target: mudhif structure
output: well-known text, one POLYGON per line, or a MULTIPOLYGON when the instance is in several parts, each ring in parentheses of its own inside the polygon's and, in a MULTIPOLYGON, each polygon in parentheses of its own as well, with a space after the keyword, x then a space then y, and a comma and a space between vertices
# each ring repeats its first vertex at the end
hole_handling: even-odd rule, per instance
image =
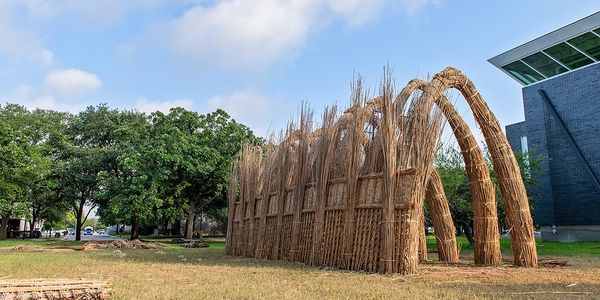
POLYGON ((459 259, 454 226, 443 187, 434 165, 434 153, 438 143, 443 121, 447 120, 460 146, 468 176, 474 210, 475 263, 481 265, 498 265, 501 260, 495 192, 484 157, 469 127, 444 94, 450 89, 456 89, 463 95, 482 131, 497 174, 500 191, 505 201, 515 265, 537 267, 537 256, 531 215, 519 167, 500 125, 471 81, 457 69, 449 67, 434 76, 431 81, 413 80, 396 95, 388 72, 384 77, 379 96, 368 101, 360 81, 353 87, 353 105, 342 114, 338 114, 335 107, 325 109, 319 128, 313 128, 312 113, 303 108, 298 124, 290 124, 277 145, 270 143, 264 147, 245 145, 232 167, 229 189, 229 216, 226 254, 276 260, 298 261, 313 265, 325 265, 345 269, 389 273, 411 274, 416 272, 420 260, 424 259, 422 222, 425 202, 427 202, 436 234, 439 260, 455 263, 459 259))

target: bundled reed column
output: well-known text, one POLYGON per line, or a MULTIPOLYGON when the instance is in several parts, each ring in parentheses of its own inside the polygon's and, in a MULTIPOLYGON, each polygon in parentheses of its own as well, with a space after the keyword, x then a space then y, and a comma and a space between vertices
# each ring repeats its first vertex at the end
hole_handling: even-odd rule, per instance
POLYGON ((335 123, 336 119, 336 110, 334 106, 333 108, 326 108, 323 114, 323 122, 319 136, 318 155, 316 167, 317 169, 317 199, 314 223, 313 234, 312 249, 310 257, 310 264, 317 265, 321 263, 321 258, 325 210, 328 196, 329 176, 333 161, 335 160, 336 141, 334 141, 337 131, 337 127, 335 123))
POLYGON ((262 159, 262 149, 259 147, 249 147, 248 151, 249 151, 250 164, 248 172, 249 173, 248 188, 247 186, 249 200, 248 207, 249 220, 247 238, 246 256, 255 256, 255 246, 254 239, 258 237, 254 237, 255 217, 255 210, 256 198, 258 194, 258 190, 260 177, 260 171, 262 159))
POLYGON ((226 248, 226 255, 233 255, 233 230, 235 215, 235 204, 237 196, 237 191, 239 183, 238 179, 238 174, 239 170, 238 167, 238 163, 239 155, 233 162, 231 168, 229 178, 227 198, 228 196, 228 220, 227 225, 226 248))
POLYGON ((280 254, 280 249, 283 220, 286 187, 286 183, 288 175, 290 163, 290 159, 294 159, 290 154, 290 141, 286 140, 280 145, 281 149, 278 150, 282 152, 282 157, 281 164, 277 167, 279 167, 279 172, 280 178, 278 178, 278 185, 276 202, 277 214, 276 221, 275 238, 273 250, 272 255, 272 259, 279 259, 281 255, 280 254))
POLYGON ((352 264, 356 222, 356 202, 358 201, 357 192, 357 188, 359 177, 360 160, 361 138, 364 134, 363 130, 363 126, 365 122, 365 114, 362 109, 362 103, 366 97, 363 95, 361 79, 359 79, 353 93, 353 102, 352 111, 349 115, 348 126, 347 126, 350 137, 350 143, 347 163, 348 163, 346 178, 346 190, 347 200, 344 215, 343 254, 342 252, 343 266, 346 269, 351 269, 352 264))
POLYGON ((420 214, 419 221, 419 229, 422 233, 419 233, 419 260, 422 261, 427 261, 428 259, 427 238, 425 228, 425 220, 424 211, 420 214))
POLYGON ((262 180, 261 207, 259 226, 255 256, 256 259, 264 258, 264 248, 266 231, 267 217, 269 206, 269 199, 271 190, 271 186, 273 167, 275 164, 276 157, 273 145, 269 142, 266 147, 265 156, 261 178, 262 180))
POLYGON ((241 252, 244 247, 243 243, 245 238, 244 234, 246 200, 248 199, 247 191, 247 187, 249 163, 247 145, 245 145, 242 150, 241 154, 240 169, 240 178, 239 209, 240 217, 238 225, 238 235, 236 236, 237 240, 233 242, 235 242, 234 254, 239 255, 243 254, 241 252))
POLYGON ((311 129, 311 115, 305 108, 301 116, 298 143, 298 157, 297 155, 298 162, 295 192, 295 203, 292 230, 291 252, 290 257, 292 261, 299 261, 299 244, 300 234, 301 216, 307 179, 308 175, 305 171, 307 162, 309 142, 309 136, 311 129))
MULTIPOLYGON (((383 189, 382 214, 383 218, 382 225, 382 236, 383 240, 380 258, 380 272, 385 273, 392 273, 396 262, 394 252, 396 243, 395 238, 396 236, 394 231, 395 219, 395 197, 396 175, 396 123, 395 112, 392 103, 392 95, 391 78, 385 77, 382 89, 383 119, 380 124, 380 128, 382 136, 382 145, 384 162, 383 165, 383 189)), ((400 235, 401 240, 404 236, 400 235)))
POLYGON ((426 199, 429 209, 431 219, 433 224, 434 232, 436 239, 438 257, 440 261, 455 263, 459 261, 459 253, 456 240, 456 229, 454 225, 447 199, 443 189, 443 185, 441 179, 437 170, 434 170, 430 176, 426 194, 426 199))

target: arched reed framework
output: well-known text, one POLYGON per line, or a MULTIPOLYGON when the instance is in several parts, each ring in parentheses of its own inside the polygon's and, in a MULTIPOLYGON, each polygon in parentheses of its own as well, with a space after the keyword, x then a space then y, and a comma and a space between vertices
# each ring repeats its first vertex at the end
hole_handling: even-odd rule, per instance
POLYGON ((516 265, 533 266, 537 264, 531 216, 518 166, 499 124, 469 80, 456 69, 448 68, 434 76, 430 83, 413 80, 396 96, 388 74, 384 78, 379 97, 368 101, 359 80, 353 90, 353 105, 338 117, 335 107, 326 109, 319 127, 314 130, 311 112, 303 108, 298 124, 291 124, 281 137, 277 145, 270 143, 264 148, 245 145, 232 167, 229 189, 229 214, 226 252, 230 255, 297 261, 309 264, 334 266, 345 269, 407 274, 416 272, 419 261, 419 247, 422 230, 423 207, 427 199, 436 232, 440 260, 452 262, 459 260, 451 215, 439 176, 434 169, 434 153, 437 146, 444 115, 448 120, 461 148, 469 177, 475 213, 476 264, 499 264, 500 256, 497 216, 493 187, 483 157, 471 132, 456 110, 443 95, 448 88, 458 88, 468 102, 483 133, 492 156, 501 191, 506 203, 516 265))
MULTIPOLYGON (((444 114, 460 147, 469 180, 469 186, 472 197, 472 202, 474 213, 474 259, 476 264, 493 265, 498 265, 501 260, 497 214, 494 186, 490 177, 488 168, 483 155, 469 127, 456 109, 445 96, 441 96, 434 100, 436 104, 444 114)), ((414 79, 409 82, 399 94, 397 103, 405 102, 416 90, 425 90, 428 84, 425 80, 414 79)), ((448 242, 437 247, 449 246, 448 242)), ((453 253, 448 249, 443 249, 444 252, 453 253)))

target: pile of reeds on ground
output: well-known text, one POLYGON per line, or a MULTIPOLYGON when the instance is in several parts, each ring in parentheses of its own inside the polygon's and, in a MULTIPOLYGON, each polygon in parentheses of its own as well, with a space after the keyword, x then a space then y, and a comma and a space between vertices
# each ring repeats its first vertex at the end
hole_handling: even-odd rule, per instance
POLYGON ((98 300, 105 299, 109 299, 112 295, 112 290, 106 283, 98 281, 80 279, 76 280, 66 279, 32 279, 28 280, 0 280, 0 299, 6 300, 21 299, 19 300, 37 299, 41 300, 48 299, 94 299, 98 300))

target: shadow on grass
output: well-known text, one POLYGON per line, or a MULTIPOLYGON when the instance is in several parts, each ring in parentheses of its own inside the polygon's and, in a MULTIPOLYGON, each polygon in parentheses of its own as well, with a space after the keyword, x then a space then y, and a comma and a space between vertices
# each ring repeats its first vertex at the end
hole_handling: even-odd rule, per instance
POLYGON ((579 284, 574 280, 570 282, 560 283, 555 282, 542 284, 538 283, 506 284, 498 283, 490 284, 479 281, 475 281, 469 282, 468 277, 458 282, 447 282, 439 283, 437 286, 442 289, 454 290, 461 293, 467 292, 483 298, 504 299, 508 298, 513 299, 598 299, 600 292, 600 284, 579 284))

